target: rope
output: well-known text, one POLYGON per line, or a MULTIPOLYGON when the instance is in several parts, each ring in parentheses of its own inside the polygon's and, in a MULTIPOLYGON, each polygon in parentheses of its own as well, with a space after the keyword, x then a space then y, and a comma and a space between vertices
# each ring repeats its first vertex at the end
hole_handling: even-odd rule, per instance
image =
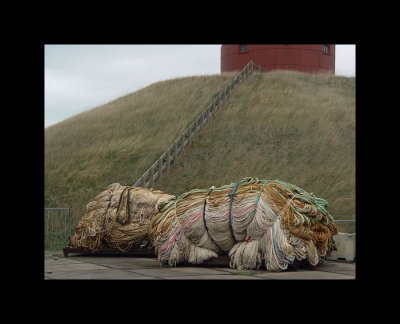
POLYGON ((218 244, 212 237, 209 232, 205 217, 205 212, 207 203, 207 199, 210 195, 211 193, 215 188, 215 186, 211 186, 204 200, 203 211, 203 218, 204 224, 206 231, 210 238, 213 242, 218 248, 218 249, 222 250, 220 246, 218 244))
POLYGON ((133 187, 126 187, 121 193, 117 209, 116 216, 116 220, 119 224, 124 225, 126 225, 130 220, 130 211, 129 190, 133 187), (126 214, 126 221, 121 221, 119 217, 120 215, 120 208, 122 204, 123 200, 127 201, 126 202, 125 206, 126 214), (124 196, 125 192, 128 192, 128 194, 124 196))
POLYGON ((213 189, 215 189, 215 188, 213 185, 208 192, 204 200, 203 211, 203 219, 205 228, 208 234, 208 229, 205 217, 205 212, 207 201, 207 199, 210 195, 213 189))
POLYGON ((170 205, 154 217, 150 225, 149 235, 155 247, 160 261, 175 266, 183 261, 199 263, 222 252, 229 253, 232 267, 240 269, 259 269, 263 263, 268 271, 283 271, 296 260, 306 259, 313 266, 328 252, 335 248, 332 236, 337 233, 333 218, 327 211, 327 202, 291 184, 278 180, 259 180, 255 178, 245 178, 238 182, 211 190, 195 189, 185 193, 178 197, 174 205, 170 205))
POLYGON ((264 189, 267 184, 266 182, 262 187, 261 190, 260 190, 255 203, 256 208, 255 210, 256 212, 257 208, 259 202, 264 189))
POLYGON ((239 269, 260 269, 262 265, 269 271, 281 271, 297 261, 305 260, 312 265, 316 265, 331 251, 336 249, 333 237, 338 232, 333 218, 328 211, 328 202, 292 184, 279 180, 259 180, 255 178, 244 178, 238 182, 215 188, 190 190, 176 198, 159 191, 113 184, 97 196, 87 205, 85 213, 70 240, 69 246, 85 248, 94 251, 101 249, 106 245, 127 252, 135 243, 148 239, 153 246, 160 262, 175 266, 185 261, 198 264, 224 253, 229 255, 231 267, 239 269))
POLYGON ((151 219, 156 213, 155 207, 156 203, 160 208, 167 205, 169 201, 173 201, 175 197, 156 190, 150 190, 145 188, 121 186, 120 184, 116 183, 111 185, 104 191, 95 197, 86 207, 85 213, 79 222, 74 233, 70 238, 68 247, 80 248, 95 251, 101 250, 106 246, 125 252, 131 249, 133 245, 147 238, 151 219))
POLYGON ((236 243, 237 243, 236 239, 235 238, 233 229, 232 224, 232 205, 234 198, 236 195, 236 191, 240 183, 241 182, 239 182, 235 184, 232 190, 229 195, 230 199, 229 208, 229 213, 228 217, 229 221, 229 227, 233 241, 236 243))

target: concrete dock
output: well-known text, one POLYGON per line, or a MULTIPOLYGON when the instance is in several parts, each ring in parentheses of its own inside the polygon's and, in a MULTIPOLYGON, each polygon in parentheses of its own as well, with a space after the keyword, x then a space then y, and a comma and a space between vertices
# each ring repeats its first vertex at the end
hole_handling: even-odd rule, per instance
POLYGON ((109 279, 150 280, 156 279, 193 280, 205 280, 209 279, 228 280, 260 280, 264 279, 273 280, 334 279, 355 279, 355 262, 335 261, 328 261, 316 267, 308 267, 281 272, 269 272, 265 270, 241 270, 231 269, 228 265, 210 266, 198 265, 200 266, 182 266, 174 268, 165 267, 161 267, 156 257, 109 256, 97 256, 77 255, 64 257, 62 251, 58 252, 45 252, 44 279, 109 279))

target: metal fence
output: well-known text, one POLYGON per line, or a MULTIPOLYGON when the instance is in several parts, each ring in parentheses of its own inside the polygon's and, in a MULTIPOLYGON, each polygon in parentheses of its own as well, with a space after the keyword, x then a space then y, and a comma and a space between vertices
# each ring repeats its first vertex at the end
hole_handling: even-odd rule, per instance
POLYGON ((355 233, 356 229, 355 227, 356 223, 356 220, 354 219, 336 219, 335 222, 339 231, 341 232, 354 233, 355 233))
POLYGON ((72 215, 72 208, 44 208, 45 244, 45 250, 58 250, 64 248, 68 243, 69 236, 71 235, 72 215))

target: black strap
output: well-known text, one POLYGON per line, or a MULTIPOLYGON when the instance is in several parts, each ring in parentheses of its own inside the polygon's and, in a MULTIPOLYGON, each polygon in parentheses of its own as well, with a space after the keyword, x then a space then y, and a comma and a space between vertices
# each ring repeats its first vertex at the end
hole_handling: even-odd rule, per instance
POLYGON ((213 185, 209 190, 205 198, 203 208, 203 217, 204 223, 207 231, 208 233, 208 229, 205 221, 205 212, 207 201, 207 199, 215 187, 213 185))
POLYGON ((236 245, 237 242, 234 235, 232 224, 232 206, 234 198, 235 197, 237 193, 236 193, 238 186, 242 183, 244 179, 242 179, 242 180, 236 183, 233 188, 229 195, 230 198, 229 213, 228 217, 230 230, 231 231, 231 235, 236 245))
POLYGON ((203 208, 203 220, 205 228, 210 238, 221 251, 224 251, 215 241, 212 237, 209 232, 208 227, 206 223, 205 215, 205 211, 207 202, 207 198, 209 197, 211 193, 215 188, 213 185, 209 190, 205 198, 203 208))
POLYGON ((116 216, 116 220, 119 224, 124 225, 128 224, 130 220, 130 209, 129 194, 129 190, 134 187, 126 187, 122 192, 120 197, 117 209, 116 216), (128 193, 126 205, 126 212, 127 214, 126 221, 124 221, 120 220, 119 216, 119 212, 125 191, 128 191, 128 193))

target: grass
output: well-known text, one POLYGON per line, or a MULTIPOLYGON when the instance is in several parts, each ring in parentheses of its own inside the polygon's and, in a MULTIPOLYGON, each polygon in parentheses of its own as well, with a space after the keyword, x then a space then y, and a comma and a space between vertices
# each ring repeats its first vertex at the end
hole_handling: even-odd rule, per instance
POLYGON ((45 207, 73 207, 74 223, 82 216, 87 203, 110 184, 116 182, 131 186, 142 174, 205 107, 208 102, 233 78, 233 74, 190 77, 159 82, 86 112, 80 114, 45 129, 45 207))
MULTIPOLYGON (((179 194, 194 188, 205 188, 237 182, 243 177, 250 176, 262 179, 280 179, 297 185, 305 190, 329 201, 329 210, 336 219, 355 219, 355 78, 342 77, 330 75, 314 75, 284 71, 278 71, 265 74, 258 74, 240 85, 210 123, 205 126, 186 153, 156 187, 171 194, 179 194)), ((341 230, 354 230, 354 224, 339 225, 341 230)))
MULTIPOLYGON (((355 218, 355 78, 341 77, 330 75, 314 75, 284 71, 277 71, 265 74, 258 74, 239 85, 233 93, 171 169, 155 187, 168 193, 178 195, 188 190, 228 184, 247 176, 257 177, 261 179, 280 179, 297 185, 307 191, 328 200, 330 213, 336 218, 355 218)), ((110 184, 116 182, 130 186, 158 157, 205 106, 217 92, 223 88, 234 75, 230 74, 176 79, 157 83, 105 105, 81 114, 46 129, 45 134, 45 207, 72 207, 76 219, 81 217, 87 203, 110 184)), ((348 231, 350 225, 343 225, 343 229, 348 231)))

